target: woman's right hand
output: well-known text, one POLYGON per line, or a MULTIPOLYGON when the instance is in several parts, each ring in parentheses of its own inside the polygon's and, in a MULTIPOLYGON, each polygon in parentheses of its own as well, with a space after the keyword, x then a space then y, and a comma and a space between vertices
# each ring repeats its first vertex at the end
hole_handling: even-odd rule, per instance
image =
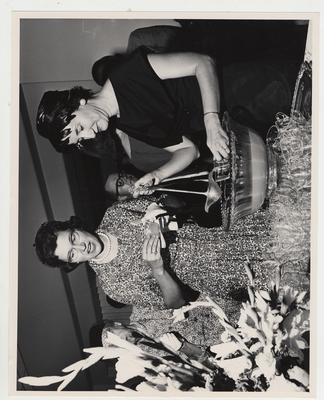
POLYGON ((146 174, 135 182, 134 188, 133 197, 136 198, 140 195, 146 195, 151 194, 155 191, 152 188, 152 186, 159 184, 161 180, 161 178, 159 175, 158 171, 153 171, 151 172, 146 174))
POLYGON ((223 159, 227 159, 229 155, 229 141, 227 133, 223 129, 221 124, 217 113, 207 113, 204 117, 205 126, 207 134, 207 145, 213 154, 213 158, 217 161, 221 161, 223 159))
POLYGON ((138 186, 140 187, 135 187, 132 194, 134 198, 138 198, 140 196, 146 196, 150 195, 154 193, 154 190, 150 188, 143 185, 138 186))
POLYGON ((142 249, 142 256, 143 260, 149 264, 152 270, 152 272, 160 275, 164 272, 163 262, 160 251, 161 251, 160 236, 159 234, 149 234, 145 237, 142 249))

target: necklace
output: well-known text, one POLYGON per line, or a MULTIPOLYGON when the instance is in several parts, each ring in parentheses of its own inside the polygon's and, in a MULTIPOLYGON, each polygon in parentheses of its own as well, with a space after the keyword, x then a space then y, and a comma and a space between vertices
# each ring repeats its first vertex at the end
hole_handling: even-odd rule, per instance
POLYGON ((108 263, 116 257, 118 252, 118 242, 117 237, 114 236, 100 231, 97 233, 103 244, 103 249, 101 253, 94 259, 93 260, 94 262, 95 260, 96 264, 103 264, 108 263))

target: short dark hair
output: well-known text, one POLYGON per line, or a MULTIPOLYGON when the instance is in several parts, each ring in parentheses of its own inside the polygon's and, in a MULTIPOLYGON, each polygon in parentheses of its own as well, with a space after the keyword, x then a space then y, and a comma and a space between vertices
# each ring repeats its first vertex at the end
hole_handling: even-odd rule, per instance
POLYGON ((54 253, 56 249, 57 243, 57 233, 61 231, 65 231, 71 229, 86 229, 83 223, 78 217, 72 216, 69 220, 65 221, 49 221, 42 224, 38 230, 35 239, 35 244, 34 244, 36 251, 38 257, 42 263, 52 267, 60 267, 66 272, 70 272, 76 268, 80 263, 73 263, 65 262, 59 259, 54 253))
POLYGON ((68 125, 73 118, 72 113, 78 109, 80 104, 80 100, 83 99, 87 100, 93 96, 92 91, 78 86, 69 90, 55 91, 49 91, 45 92, 40 102, 37 113, 36 123, 37 129, 40 135, 50 140, 55 149, 59 152, 70 152, 76 149, 77 145, 69 145, 67 141, 62 141, 64 127, 68 125))

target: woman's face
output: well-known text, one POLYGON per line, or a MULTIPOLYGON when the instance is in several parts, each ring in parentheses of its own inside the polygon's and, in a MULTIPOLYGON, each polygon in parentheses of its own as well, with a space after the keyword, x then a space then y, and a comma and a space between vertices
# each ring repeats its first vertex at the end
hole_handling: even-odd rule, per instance
POLYGON ((73 118, 69 123, 63 130, 63 131, 67 130, 67 133, 63 135, 62 141, 68 141, 68 145, 75 145, 82 142, 84 140, 94 139, 97 133, 107 130, 108 126, 108 118, 106 114, 98 107, 92 104, 86 103, 84 99, 81 99, 79 108, 72 114, 73 118))
POLYGON ((102 250, 102 245, 96 236, 86 231, 81 230, 77 229, 69 229, 64 231, 60 231, 56 233, 57 239, 56 244, 56 248, 54 254, 62 261, 66 262, 75 263, 86 262, 96 258, 100 254, 102 250))

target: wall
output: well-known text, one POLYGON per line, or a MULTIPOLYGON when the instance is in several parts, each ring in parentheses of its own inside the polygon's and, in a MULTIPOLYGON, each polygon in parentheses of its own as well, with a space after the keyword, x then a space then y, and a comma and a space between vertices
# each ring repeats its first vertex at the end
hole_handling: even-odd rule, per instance
POLYGON ((35 82, 77 80, 91 80, 91 65, 99 58, 105 55, 126 50, 129 34, 136 28, 155 25, 179 25, 175 21, 169 20, 77 20, 39 20, 29 19, 21 22, 21 57, 20 66, 21 82, 35 82))
MULTIPOLYGON (((35 117, 38 100, 47 84, 23 84, 21 96, 26 100, 27 109, 31 126, 20 118, 19 168, 19 246, 18 269, 18 345, 25 371, 32 375, 55 375, 63 366, 82 358, 82 348, 89 346, 89 329, 96 321, 94 307, 85 267, 80 268, 67 278, 71 288, 68 299, 65 283, 58 269, 43 266, 37 258, 33 245, 36 232, 40 225, 50 217, 47 213, 42 191, 47 190, 49 197, 49 205, 52 210, 54 218, 61 219, 67 219, 73 212, 72 200, 61 154, 55 153, 47 141, 35 134, 35 117), (37 176, 39 170, 44 175, 45 185, 40 182, 37 176), (39 167, 35 166, 33 156, 39 156, 39 167), (70 308, 71 303, 75 306, 76 312, 72 314, 70 308), (80 327, 79 341, 75 320, 80 327), (31 139, 35 141, 36 147, 29 146, 31 139)), ((80 390, 87 388, 89 383, 83 375, 77 382, 72 384, 72 388, 80 390)))

